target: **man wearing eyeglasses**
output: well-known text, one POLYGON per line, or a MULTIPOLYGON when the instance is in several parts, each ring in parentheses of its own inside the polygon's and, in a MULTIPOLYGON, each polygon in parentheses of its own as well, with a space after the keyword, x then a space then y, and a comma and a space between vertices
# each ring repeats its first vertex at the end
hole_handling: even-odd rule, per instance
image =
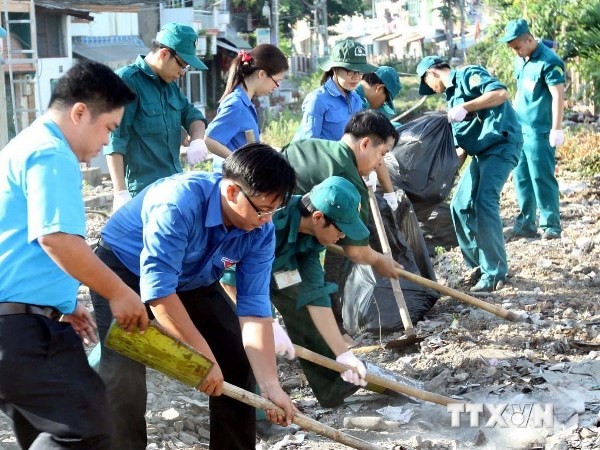
MULTIPOLYGON (((255 449, 255 412, 253 408, 222 395, 224 380, 254 393, 255 378, 261 394, 285 410, 286 415, 279 415, 273 410, 267 411, 267 417, 273 424, 290 425, 295 410, 288 396, 282 391, 277 378, 269 289, 275 246, 274 226, 271 222, 274 213, 286 205, 295 186, 295 171, 280 154, 264 144, 256 143, 242 147, 225 160, 222 173, 185 172, 156 181, 114 214, 103 229, 97 255, 140 295, 157 321, 171 334, 198 350, 215 364, 198 389, 210 396, 210 449, 255 449), (237 309, 220 287, 219 281, 225 269, 236 266, 238 292, 237 309)), ((99 373, 106 385, 116 429, 115 450, 145 450, 147 442, 145 421, 146 391, 144 366, 102 346, 99 373)), ((92 298, 100 337, 103 342, 112 318, 108 305, 103 297, 92 291, 92 298)))
POLYGON ((183 94, 177 84, 177 80, 191 67, 201 70, 208 69, 196 55, 196 42, 199 37, 192 27, 170 22, 159 31, 148 55, 138 57, 134 63, 121 68, 116 72, 137 95, 137 100, 126 107, 120 126, 112 132, 109 145, 104 149, 114 189, 113 212, 150 184, 158 179, 183 171, 180 161, 181 132, 182 126, 190 136, 191 141, 187 150, 187 160, 192 165, 205 160, 208 151, 204 142, 204 135, 207 122, 202 113, 193 106, 183 94))

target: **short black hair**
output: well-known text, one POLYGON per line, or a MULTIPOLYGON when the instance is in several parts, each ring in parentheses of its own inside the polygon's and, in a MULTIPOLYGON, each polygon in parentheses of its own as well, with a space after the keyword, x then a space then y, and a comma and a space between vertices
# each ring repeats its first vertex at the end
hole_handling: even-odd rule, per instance
POLYGON ((82 61, 70 68, 58 81, 51 95, 49 103, 49 108, 64 110, 79 102, 85 103, 90 110, 93 117, 123 107, 136 99, 136 95, 114 71, 104 64, 92 61, 82 61))
POLYGON ((394 147, 397 143, 399 138, 398 132, 389 119, 382 114, 374 110, 362 110, 353 115, 345 126, 344 133, 352 135, 354 138, 375 137, 379 139, 383 142, 392 137, 394 141, 394 147))
POLYGON ((268 194, 276 194, 282 198, 284 205, 288 202, 296 187, 296 175, 294 170, 287 160, 278 152, 271 147, 263 143, 251 143, 241 147, 224 160, 222 171, 223 177, 231 180, 240 185, 249 196, 256 196, 268 194))
MULTIPOLYGON (((368 73, 364 74, 362 80, 366 82, 369 86, 374 86, 378 84, 383 84, 385 87, 385 83, 374 73, 376 72, 371 72, 373 73, 368 73)), ((386 91, 387 93, 387 89, 386 87, 386 91)))

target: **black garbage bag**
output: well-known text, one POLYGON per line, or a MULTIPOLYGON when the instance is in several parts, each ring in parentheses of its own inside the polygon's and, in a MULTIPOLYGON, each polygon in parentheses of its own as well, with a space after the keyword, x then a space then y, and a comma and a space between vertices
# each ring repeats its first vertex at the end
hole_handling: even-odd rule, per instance
POLYGON ((459 246, 452 220, 450 209, 450 205, 443 201, 442 203, 424 208, 420 208, 418 204, 413 204, 430 257, 436 254, 436 247, 440 247, 446 250, 459 246))
MULTIPOLYGON (((400 330, 403 326, 391 285, 391 281, 378 275, 370 266, 351 264, 349 275, 346 277, 343 292, 343 326, 349 333, 354 334, 364 331, 379 333, 381 329, 384 333, 400 330)), ((400 206, 395 214, 382 197, 376 195, 393 258, 404 266, 405 270, 435 281, 435 275, 425 242, 410 200, 401 191, 397 191, 400 206)), ((439 298, 438 292, 401 278, 400 285, 413 324, 422 319, 439 298)), ((374 249, 381 251, 381 246, 374 222, 372 220, 369 227, 371 232, 370 243, 374 249)))
POLYGON ((390 173, 392 183, 395 189, 401 189, 405 191, 413 203, 432 205, 437 204, 446 199, 452 187, 454 178, 459 167, 459 162, 454 143, 451 126, 445 113, 436 112, 427 114, 403 125, 398 129, 400 137, 398 143, 391 151, 391 157, 386 157, 385 161, 390 173))

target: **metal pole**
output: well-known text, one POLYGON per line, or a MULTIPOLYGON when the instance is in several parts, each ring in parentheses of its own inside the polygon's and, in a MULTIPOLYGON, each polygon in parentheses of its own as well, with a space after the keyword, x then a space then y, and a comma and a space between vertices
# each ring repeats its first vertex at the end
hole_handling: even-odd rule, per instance
POLYGON ((271 10, 273 19, 272 22, 272 34, 273 32, 272 41, 273 45, 278 46, 279 44, 279 0, 272 0, 271 10))

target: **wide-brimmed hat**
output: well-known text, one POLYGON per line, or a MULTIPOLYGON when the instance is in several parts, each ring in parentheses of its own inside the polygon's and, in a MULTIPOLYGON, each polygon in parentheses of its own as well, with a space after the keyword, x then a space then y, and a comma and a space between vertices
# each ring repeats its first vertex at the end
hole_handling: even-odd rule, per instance
POLYGON ((331 176, 319 184, 312 188, 309 195, 310 201, 317 210, 322 212, 328 219, 332 220, 339 229, 349 238, 353 240, 361 240, 369 237, 369 230, 360 218, 361 199, 358 191, 354 185, 349 181, 339 176, 331 176))
POLYGON ((526 20, 522 19, 514 20, 508 22, 505 29, 505 34, 498 42, 507 43, 517 38, 523 34, 530 32, 528 24, 526 20))
POLYGON ((165 46, 175 51, 176 53, 183 61, 199 70, 208 70, 207 66, 196 56, 196 43, 198 39, 198 34, 192 27, 174 22, 172 22, 165 25, 158 33, 156 37, 156 41, 165 46))
POLYGON ((363 45, 353 40, 347 39, 337 42, 331 50, 330 55, 318 59, 319 67, 326 72, 335 67, 341 67, 346 69, 363 73, 370 73, 375 72, 377 66, 368 63, 365 49, 363 45))
POLYGON ((419 92, 420 95, 431 95, 436 93, 424 82, 424 76, 429 68, 433 66, 439 64, 447 62, 442 58, 436 55, 424 57, 421 61, 417 66, 416 70, 418 75, 420 79, 419 92))
POLYGON ((374 73, 382 82, 385 86, 387 93, 387 97, 384 106, 387 113, 395 114, 395 109, 393 99, 398 95, 402 88, 399 76, 397 71, 391 67, 387 66, 380 66, 374 73))

